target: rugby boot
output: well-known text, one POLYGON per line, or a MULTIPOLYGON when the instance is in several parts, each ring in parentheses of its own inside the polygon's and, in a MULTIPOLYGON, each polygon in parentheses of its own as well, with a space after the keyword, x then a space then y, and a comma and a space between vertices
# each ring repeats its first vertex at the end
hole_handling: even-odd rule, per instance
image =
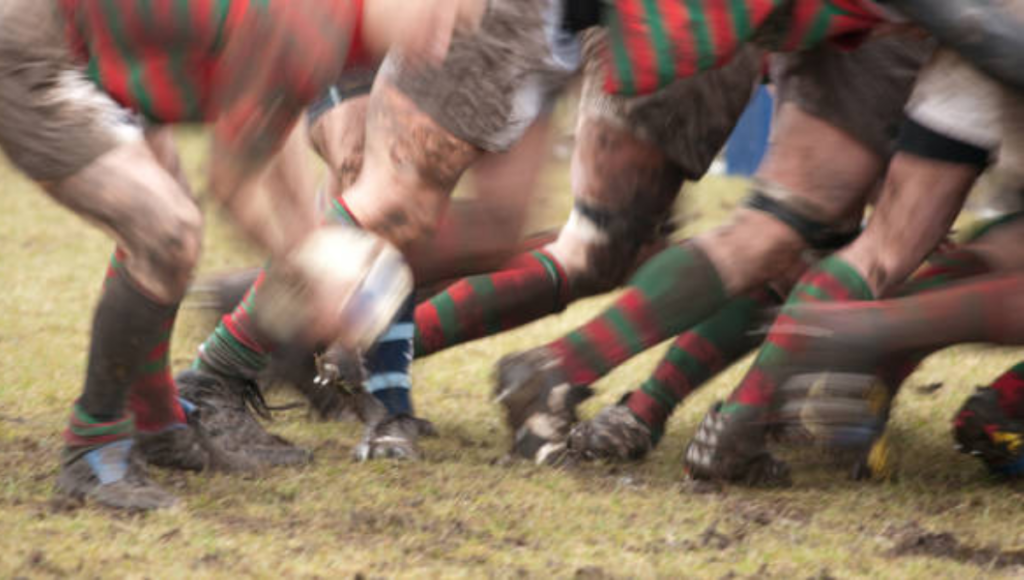
POLYGON ((764 423, 752 411, 740 410, 730 413, 722 413, 723 402, 717 402, 711 408, 699 426, 693 440, 688 444, 684 456, 684 470, 691 479, 734 482, 752 486, 774 487, 791 485, 789 465, 774 458, 766 449, 764 423))
POLYGON ((634 415, 632 411, 621 403, 604 408, 592 419, 576 424, 570 431, 568 446, 571 454, 584 460, 603 460, 620 462, 637 461, 646 456, 654 446, 655 442, 650 429, 634 415))
POLYGON ((254 413, 269 419, 270 411, 257 385, 253 381, 237 378, 222 377, 196 370, 186 370, 178 375, 177 380, 181 397, 196 406, 198 414, 195 424, 209 439, 213 446, 230 454, 237 454, 257 467, 290 466, 306 464, 312 461, 312 452, 296 446, 282 437, 267 432, 256 418, 254 413))
POLYGON ((209 438, 199 422, 200 411, 196 406, 180 398, 181 404, 186 413, 187 423, 174 425, 156 433, 136 432, 135 437, 136 450, 148 465, 169 469, 188 471, 216 470, 221 471, 247 471, 255 468, 253 462, 238 454, 221 449, 209 438))
POLYGON ((80 501, 89 500, 110 508, 132 511, 145 511, 171 507, 177 503, 177 499, 150 480, 141 457, 132 451, 133 443, 129 438, 110 443, 88 450, 65 448, 62 457, 62 464, 56 485, 57 493, 80 501))
POLYGON ((495 399, 504 407, 507 423, 513 438, 511 453, 532 460, 540 464, 555 464, 566 458, 568 436, 572 425, 577 422, 576 407, 593 393, 589 387, 573 386, 567 382, 556 357, 544 347, 502 357, 498 364, 495 391, 495 399))
POLYGON ((135 437, 138 452, 148 465, 169 469, 198 472, 207 469, 210 463, 209 455, 199 440, 199 436, 193 428, 186 424, 179 424, 155 433, 136 432, 135 437))
POLYGON ((884 432, 875 439, 867 450, 854 463, 850 474, 851 478, 857 481, 882 482, 895 480, 897 473, 896 467, 897 463, 887 433, 884 432))
POLYGON ((405 414, 390 416, 367 427, 363 439, 355 448, 353 453, 356 460, 361 461, 380 459, 418 460, 422 458, 422 453, 417 444, 420 437, 437 437, 437 430, 431 422, 405 414))
POLYGON ((994 389, 987 387, 979 387, 976 391, 965 403, 954 418, 954 436, 958 450, 976 457, 982 461, 994 475, 1009 478, 1024 478, 1024 419, 1008 418, 999 403, 998 394, 994 389))

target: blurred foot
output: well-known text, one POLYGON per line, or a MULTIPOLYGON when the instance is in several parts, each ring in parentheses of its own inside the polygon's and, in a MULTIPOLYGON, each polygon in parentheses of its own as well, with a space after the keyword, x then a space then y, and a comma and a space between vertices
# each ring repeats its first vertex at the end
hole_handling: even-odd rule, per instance
POLYGON ((177 470, 190 471, 202 471, 208 468, 210 464, 209 454, 200 442, 198 433, 190 426, 186 424, 179 424, 155 433, 136 432, 135 441, 138 452, 148 465, 177 470))
POLYGON ((859 481, 878 482, 883 482, 895 480, 897 474, 895 457, 887 434, 883 433, 872 444, 869 448, 854 464, 851 474, 852 479, 859 481))
POLYGON ((785 463, 775 459, 766 449, 764 425, 755 412, 742 409, 729 413, 722 413, 723 402, 719 402, 713 405, 699 426, 693 440, 689 443, 684 456, 684 468, 688 476, 697 480, 726 481, 761 487, 772 487, 787 486, 791 484, 789 468, 785 463))
POLYGON ((251 381, 217 376, 196 370, 188 370, 179 374, 177 378, 181 397, 195 405, 198 413, 195 423, 216 448, 242 457, 256 467, 293 466, 307 464, 312 461, 312 452, 296 446, 282 437, 267 432, 254 415, 254 411, 265 417, 269 417, 269 410, 257 385, 251 381))
POLYGON ((354 450, 354 457, 359 461, 382 459, 420 460, 423 456, 416 442, 422 437, 437 437, 437 430, 431 422, 408 415, 397 415, 388 417, 368 427, 363 439, 354 450))
POLYGON ((604 460, 622 462, 641 460, 655 446, 650 429, 642 422, 624 405, 617 404, 605 408, 593 418, 575 425, 570 432, 568 446, 573 455, 585 460, 604 460))
POLYGON ((505 408, 506 422, 513 435, 512 453, 533 460, 539 464, 553 464, 565 459, 570 428, 577 422, 576 407, 593 393, 588 387, 574 387, 566 381, 556 358, 547 350, 542 347, 536 349, 502 357, 497 366, 496 400, 505 408))
POLYGON ((994 475, 1015 479, 1024 478, 1024 420, 1008 418, 999 403, 998 393, 994 389, 987 387, 980 387, 965 403, 954 418, 954 435, 958 450, 976 457, 982 461, 994 475))
POLYGON ((66 448, 63 453, 61 468, 56 485, 57 493, 80 501, 89 500, 106 507, 130 511, 146 511, 170 507, 177 503, 177 499, 163 490, 148 478, 142 459, 132 453, 132 440, 121 440, 84 452, 80 449, 66 448))

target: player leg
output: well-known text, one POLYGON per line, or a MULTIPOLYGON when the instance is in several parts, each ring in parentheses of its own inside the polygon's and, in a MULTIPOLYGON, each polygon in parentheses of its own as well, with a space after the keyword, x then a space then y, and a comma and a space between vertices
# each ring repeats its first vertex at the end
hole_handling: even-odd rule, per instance
MULTIPOLYGON (((129 460, 134 426, 126 404, 136 381, 147 381, 147 361, 161 362, 176 311, 199 253, 202 217, 192 199, 162 167, 127 114, 102 93, 74 65, 64 43, 62 22, 49 5, 25 1, 8 5, 0 29, 0 97, 0 145, 16 165, 42 185, 52 198, 114 236, 119 249, 94 315, 84 390, 75 403, 67 432, 58 489, 68 495, 90 497, 102 504, 126 509, 150 509, 174 504, 174 498, 148 480, 140 463, 129 460)), ((184 423, 179 409, 169 405, 172 422, 184 423)), ((202 466, 207 460, 196 446, 194 464, 202 466)))
MULTIPOLYGON (((791 307, 812 303, 864 300, 892 290, 942 238, 956 214, 973 180, 987 161, 989 147, 983 145, 998 140, 998 90, 993 92, 983 78, 965 78, 962 69, 951 68, 946 57, 940 57, 922 77, 909 108, 911 119, 901 139, 900 148, 887 177, 880 204, 865 232, 846 250, 822 262, 804 277, 791 295, 787 304, 791 307), (977 137, 974 143, 952 138, 928 127, 915 119, 928 119, 939 128, 958 116, 936 114, 935 108, 952 106, 973 112, 974 117, 966 130, 977 137), (970 102, 956 100, 958 90, 965 87, 974 93, 970 102), (935 95, 934 105, 925 99, 926 94, 935 95)), ((762 432, 769 408, 783 398, 775 390, 801 366, 811 365, 812 357, 806 351, 813 344, 817 350, 824 342, 792 334, 793 320, 784 314, 777 321, 754 365, 726 403, 725 408, 747 418, 739 421, 762 426, 750 428, 752 432, 762 432)), ((848 371, 877 358, 882 345, 867 345, 863 351, 848 351, 849 360, 828 360, 827 364, 848 371)))
MULTIPOLYGON (((781 104, 770 152, 760 170, 754 195, 732 222, 681 246, 673 247, 645 264, 635 275, 626 293, 606 312, 577 331, 544 348, 553 355, 543 357, 545 373, 522 372, 524 377, 548 376, 547 382, 583 389, 627 358, 693 326, 719 309, 731 297, 764 284, 790 265, 799 268, 801 252, 808 247, 821 247, 836 239, 828 224, 840 224, 857 215, 865 197, 882 171, 891 126, 898 117, 898 107, 891 114, 866 123, 859 112, 864 95, 854 96, 845 86, 847 78, 879 63, 897 71, 882 86, 882 91, 907 91, 910 83, 906 60, 919 62, 921 56, 904 56, 903 49, 884 46, 854 60, 838 52, 821 52, 789 62, 791 70, 780 84, 781 104), (833 167, 838 156, 846 162, 840 169, 833 167), (707 279, 718 293, 705 290, 707 279), (688 284, 695 284, 701 291, 689 292, 688 284)), ((863 88, 870 94, 878 89, 874 84, 863 88)))

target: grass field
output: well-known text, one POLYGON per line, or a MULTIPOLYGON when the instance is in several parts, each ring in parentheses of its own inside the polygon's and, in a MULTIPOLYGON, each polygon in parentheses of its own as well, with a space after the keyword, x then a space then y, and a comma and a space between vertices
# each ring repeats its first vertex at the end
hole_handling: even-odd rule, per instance
MULTIPOLYGON (((425 462, 354 464, 348 457, 361 432, 357 425, 310 422, 302 410, 281 413, 271 428, 316 451, 317 462, 308 468, 247 476, 155 474, 159 481, 185 500, 180 508, 144 516, 121 516, 93 508, 70 510, 51 500, 61 430, 82 378, 90 317, 111 245, 104 237, 52 203, 0 161, 0 441, 0 577, 212 577, 240 575, 298 577, 718 577, 837 578, 864 577, 1024 577, 1024 491, 990 483, 977 462, 953 452, 948 419, 974 385, 986 383, 1020 358, 1022 352, 959 348, 930 359, 905 387, 892 424, 900 461, 900 480, 887 484, 859 484, 821 466, 798 470, 794 488, 772 492, 731 487, 717 493, 695 494, 680 484, 680 452, 709 404, 735 384, 743 369, 737 366, 697 394, 674 419, 661 447, 644 463, 630 466, 597 465, 561 471, 499 461, 507 443, 496 408, 489 400, 491 368, 499 355, 538 344, 578 324, 606 303, 607 298, 591 299, 540 323, 415 363, 417 407, 440 428, 441 438, 425 442, 425 462), (942 382, 937 391, 919 387, 942 382)), ((721 219, 742 192, 742 182, 713 177, 688 192, 684 208, 692 232, 721 219)), ((259 261, 210 209, 203 271, 254 264, 259 261)), ((643 379, 661 354, 660 348, 631 362, 597 385, 600 393, 583 411, 588 416, 643 379)), ((192 309, 181 318, 173 352, 176 369, 186 365, 211 322, 192 309)), ((551 200, 537 221, 557 224, 568 200, 563 168, 554 167, 548 178, 551 200)), ((195 136, 182 140, 186 163, 197 184, 203 149, 195 136)))

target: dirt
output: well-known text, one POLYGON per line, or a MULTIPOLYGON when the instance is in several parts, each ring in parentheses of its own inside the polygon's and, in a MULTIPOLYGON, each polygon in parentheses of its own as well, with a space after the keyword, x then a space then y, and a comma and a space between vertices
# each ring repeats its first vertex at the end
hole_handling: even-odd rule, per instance
POLYGON ((723 503, 723 511, 731 517, 738 520, 742 523, 753 524, 760 526, 767 526, 774 523, 788 523, 802 525, 809 523, 813 517, 810 509, 786 501, 778 500, 771 501, 761 500, 731 499, 723 503))
POLYGON ((573 576, 574 580, 611 580, 618 577, 609 573, 599 566, 586 566, 576 569, 573 576))
POLYGON ((1019 567, 1024 567, 1024 550, 1003 550, 998 546, 976 546, 962 542, 953 532, 931 532, 923 529, 914 523, 895 534, 896 545, 887 551, 887 555, 894 558, 920 556, 945 559, 992 569, 1001 569, 1019 567))

